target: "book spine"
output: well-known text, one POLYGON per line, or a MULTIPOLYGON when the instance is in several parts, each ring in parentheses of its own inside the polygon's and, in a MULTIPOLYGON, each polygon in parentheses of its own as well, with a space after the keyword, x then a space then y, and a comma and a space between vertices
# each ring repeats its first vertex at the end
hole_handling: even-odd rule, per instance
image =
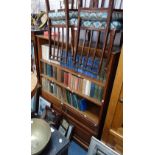
POLYGON ((66 72, 64 72, 64 83, 67 87, 68 85, 68 73, 66 72))
POLYGON ((77 92, 79 83, 79 78, 77 77, 75 77, 74 86, 74 88, 77 92))
POLYGON ((84 94, 88 96, 90 96, 90 93, 91 83, 88 79, 87 81, 86 79, 85 88, 84 94))
POLYGON ((42 53, 41 51, 42 56, 42 60, 43 58, 45 61, 44 51, 44 45, 41 45, 41 49, 42 53))
POLYGON ((68 86, 71 90, 71 75, 72 74, 68 73, 68 86))
POLYGON ((60 82, 61 82, 61 71, 58 67, 57 69, 57 81, 60 82))
POLYGON ((82 93, 83 85, 83 79, 82 78, 78 78, 79 83, 78 87, 78 91, 81 93, 82 93))
POLYGON ((51 71, 51 66, 48 64, 46 64, 47 72, 47 74, 50 78, 52 76, 51 71))
POLYGON ((95 84, 94 96, 93 97, 97 99, 98 99, 98 86, 99 85, 95 84))
POLYGON ((85 94, 86 84, 86 79, 83 79, 82 90, 82 94, 86 95, 85 94))
POLYGON ((50 86, 50 91, 53 95, 54 91, 54 85, 51 81, 50 86))
POLYGON ((96 84, 92 83, 91 84, 90 97, 93 97, 94 95, 95 89, 95 85, 96 84))

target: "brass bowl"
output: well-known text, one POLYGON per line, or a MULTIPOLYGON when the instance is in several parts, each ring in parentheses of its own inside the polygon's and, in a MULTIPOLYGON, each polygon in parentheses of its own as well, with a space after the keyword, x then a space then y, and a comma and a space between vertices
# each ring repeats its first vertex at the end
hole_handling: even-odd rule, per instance
POLYGON ((31 118, 31 154, 34 155, 41 153, 41 152, 45 147, 48 143, 51 137, 51 131, 50 127, 48 123, 42 119, 33 118, 32 120, 31 118))

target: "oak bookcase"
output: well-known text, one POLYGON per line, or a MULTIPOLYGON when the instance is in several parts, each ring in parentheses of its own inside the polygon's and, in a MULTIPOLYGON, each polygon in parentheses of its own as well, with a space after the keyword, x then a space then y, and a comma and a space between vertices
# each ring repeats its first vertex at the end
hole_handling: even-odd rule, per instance
POLYGON ((58 111, 61 112, 66 119, 75 126, 73 134, 73 138, 83 146, 83 147, 88 148, 90 141, 91 137, 94 136, 100 139, 101 138, 102 130, 104 123, 105 118, 111 91, 117 65, 120 51, 114 52, 113 51, 110 58, 110 62, 107 69, 106 68, 107 74, 106 79, 103 83, 101 81, 83 74, 54 63, 42 59, 42 50, 41 46, 45 44, 48 44, 48 37, 47 37, 43 35, 37 35, 38 56, 39 68, 40 81, 39 82, 42 87, 42 83, 41 79, 43 78, 55 83, 60 87, 70 91, 81 97, 86 99, 88 102, 88 106, 86 111, 81 111, 67 103, 62 101, 61 99, 55 96, 50 92, 46 90, 41 87, 40 95, 52 103, 53 108, 58 111), (104 88, 103 96, 101 102, 96 99, 88 96, 78 91, 72 90, 67 86, 60 82, 56 79, 52 77, 50 77, 42 73, 42 64, 45 63, 67 72, 78 77, 89 80, 94 83, 104 88))

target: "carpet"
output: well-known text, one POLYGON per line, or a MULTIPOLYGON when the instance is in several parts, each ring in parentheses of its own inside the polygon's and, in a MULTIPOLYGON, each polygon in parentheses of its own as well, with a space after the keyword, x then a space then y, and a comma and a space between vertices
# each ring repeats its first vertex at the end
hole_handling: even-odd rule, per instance
POLYGON ((87 155, 87 151, 85 150, 78 144, 74 141, 71 141, 68 151, 68 155, 87 155))

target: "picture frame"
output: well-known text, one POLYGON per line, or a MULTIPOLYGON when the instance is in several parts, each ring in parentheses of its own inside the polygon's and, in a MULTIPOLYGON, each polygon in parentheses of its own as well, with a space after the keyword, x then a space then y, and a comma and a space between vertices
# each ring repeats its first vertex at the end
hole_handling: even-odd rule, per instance
POLYGON ((120 154, 108 146, 104 143, 92 136, 90 144, 88 150, 88 155, 120 155, 120 154))
POLYGON ((62 126, 67 130, 69 126, 69 124, 64 118, 62 121, 62 126))
POLYGON ((64 136, 65 136, 67 131, 63 128, 64 127, 60 125, 58 131, 64 136))
POLYGON ((39 105, 38 112, 38 116, 42 116, 43 112, 44 114, 45 108, 46 106, 50 107, 51 105, 51 103, 46 100, 42 97, 40 95, 39 100, 39 105))

